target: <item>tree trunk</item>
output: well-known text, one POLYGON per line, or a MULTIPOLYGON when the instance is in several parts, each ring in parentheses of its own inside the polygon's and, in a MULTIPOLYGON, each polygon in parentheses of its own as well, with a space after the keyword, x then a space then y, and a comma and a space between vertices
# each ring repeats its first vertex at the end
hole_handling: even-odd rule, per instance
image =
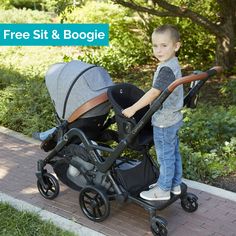
POLYGON ((232 69, 232 68, 235 64, 235 53, 236 39, 235 41, 236 33, 236 9, 235 5, 234 0, 218 0, 218 4, 219 3, 221 7, 220 14, 221 19, 221 23, 219 27, 221 30, 221 35, 217 34, 216 35, 217 42, 216 55, 216 62, 220 65, 221 65, 226 69, 232 69))
POLYGON ((225 36, 220 36, 215 39, 217 39, 216 56, 216 63, 219 65, 223 66, 224 69, 232 69, 235 64, 235 37, 233 33, 234 32, 228 32, 228 34, 223 35, 225 36))

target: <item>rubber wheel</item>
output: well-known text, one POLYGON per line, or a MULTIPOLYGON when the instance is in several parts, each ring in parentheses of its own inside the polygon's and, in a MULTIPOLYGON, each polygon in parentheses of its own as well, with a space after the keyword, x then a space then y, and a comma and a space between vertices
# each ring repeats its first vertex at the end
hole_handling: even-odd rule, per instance
POLYGON ((110 212, 110 204, 108 199, 106 193, 105 189, 99 189, 93 186, 89 186, 82 189, 81 193, 80 191, 79 201, 81 209, 86 216, 91 220, 96 222, 100 222, 103 221, 109 216, 110 212))
POLYGON ((162 219, 158 217, 154 217, 151 221, 151 230, 154 236, 167 236, 168 232, 167 227, 167 225, 162 219))
POLYGON ((43 175, 43 179, 45 186, 42 185, 39 180, 37 180, 37 184, 38 190, 42 196, 46 199, 50 199, 51 200, 57 197, 59 193, 59 184, 57 180, 53 175, 48 173, 44 173, 43 175))
POLYGON ((198 201, 197 203, 198 198, 193 194, 188 194, 183 198, 181 200, 181 205, 182 207, 185 211, 190 213, 196 211, 198 208, 198 201))

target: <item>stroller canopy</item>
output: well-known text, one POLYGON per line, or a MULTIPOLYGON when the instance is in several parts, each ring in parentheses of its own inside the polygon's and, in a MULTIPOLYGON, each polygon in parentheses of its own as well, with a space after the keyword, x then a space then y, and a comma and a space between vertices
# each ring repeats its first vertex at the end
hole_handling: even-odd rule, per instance
POLYGON ((57 113, 60 119, 67 120, 71 115, 74 111, 90 100, 95 98, 104 93, 106 93, 108 87, 114 85, 109 75, 106 70, 101 67, 76 60, 74 60, 68 63, 57 63, 51 66, 47 72, 45 77, 46 83, 47 88, 54 105, 57 113))

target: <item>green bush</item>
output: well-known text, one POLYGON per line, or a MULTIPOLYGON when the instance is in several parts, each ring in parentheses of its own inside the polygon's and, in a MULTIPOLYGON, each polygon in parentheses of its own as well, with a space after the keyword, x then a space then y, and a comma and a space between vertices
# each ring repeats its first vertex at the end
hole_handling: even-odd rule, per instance
MULTIPOLYGON (((72 6, 73 2, 72 0, 2 0, 0 3, 0 9, 4 9, 5 10, 14 8, 19 9, 28 9, 42 11, 47 11, 57 13, 61 12, 68 6, 72 6)), ((77 0, 76 3, 77 6, 84 2, 84 0, 77 0)))
POLYGON ((119 73, 133 66, 146 63, 150 58, 151 54, 150 35, 147 35, 142 29, 140 25, 139 18, 129 10, 117 5, 105 3, 104 2, 88 1, 85 5, 80 8, 76 8, 71 11, 67 11, 65 14, 66 22, 69 23, 108 23, 110 27, 109 36, 109 47, 103 47, 97 48, 85 47, 81 48, 81 52, 78 58, 84 61, 91 63, 98 64, 105 67, 110 73, 115 74, 119 73), (91 9, 96 9, 95 11, 91 11, 91 9))
POLYGON ((0 103, 0 117, 1 125, 5 126, 17 131, 22 132, 26 134, 31 136, 34 131, 40 130, 44 130, 49 127, 54 126, 54 110, 52 105, 44 83, 43 84, 42 79, 36 78, 29 80, 22 78, 20 80, 0 91, 1 98, 0 103))
POLYGON ((33 10, 42 10, 42 2, 44 1, 40 0, 9 0, 10 5, 17 8, 29 8, 33 10))
POLYGON ((12 8, 14 9, 4 10, 0 10, 0 23, 48 23, 50 22, 52 17, 50 14, 40 11, 28 9, 19 9, 21 10, 16 9, 12 8))
POLYGON ((185 114, 185 123, 180 132, 180 137, 182 142, 181 151, 183 156, 184 170, 184 174, 186 178, 208 182, 212 181, 219 176, 226 175, 236 170, 236 144, 235 146, 236 138, 236 123, 235 119, 236 113, 236 106, 225 107, 219 106, 215 107, 203 106, 194 111, 187 111, 185 114))
POLYGON ((217 177, 221 176, 225 176, 235 171, 236 169, 236 139, 234 136, 229 142, 225 142, 221 144, 218 144, 217 149, 210 151, 212 152, 206 153, 202 152, 198 151, 198 152, 187 146, 187 144, 181 144, 181 152, 183 160, 183 165, 184 177, 190 179, 199 181, 209 183, 213 182, 217 177))
POLYGON ((186 143, 195 151, 201 151, 202 153, 206 153, 210 152, 226 141, 230 141, 230 138, 236 136, 236 123, 235 119, 236 115, 236 106, 225 107, 219 106, 214 107, 204 106, 199 106, 196 110, 186 111, 184 120, 185 124, 181 131, 181 137, 184 143, 186 143))
POLYGON ((234 78, 235 79, 231 78, 233 79, 227 79, 226 81, 222 82, 222 85, 220 89, 221 94, 225 101, 223 102, 226 104, 236 104, 236 79, 234 78))
POLYGON ((0 9, 4 9, 5 10, 11 8, 10 1, 11 0, 2 0, 0 3, 0 9))

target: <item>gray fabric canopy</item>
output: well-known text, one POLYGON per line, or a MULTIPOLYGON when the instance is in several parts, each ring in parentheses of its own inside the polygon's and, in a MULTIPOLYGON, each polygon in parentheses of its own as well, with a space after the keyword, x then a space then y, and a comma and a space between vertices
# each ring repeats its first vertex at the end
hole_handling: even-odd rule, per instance
POLYGON ((74 111, 82 105, 91 99, 107 91, 108 87, 114 85, 109 75, 106 70, 101 67, 76 60, 74 60, 68 63, 57 63, 51 66, 47 72, 45 77, 47 89, 54 104, 56 111, 58 115, 61 119, 67 120, 74 111))

